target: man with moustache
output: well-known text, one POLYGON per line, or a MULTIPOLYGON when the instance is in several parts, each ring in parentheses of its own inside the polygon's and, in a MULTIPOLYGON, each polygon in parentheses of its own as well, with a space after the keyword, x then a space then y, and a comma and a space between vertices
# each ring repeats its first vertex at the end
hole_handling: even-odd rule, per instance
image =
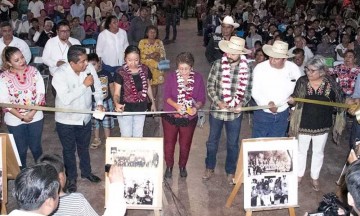
POLYGON ((235 29, 239 27, 239 24, 234 22, 234 19, 230 16, 225 16, 225 17, 221 23, 221 34, 217 34, 215 33, 211 38, 209 42, 206 47, 205 55, 207 59, 210 64, 217 60, 221 58, 223 54, 223 52, 219 47, 219 41, 224 40, 230 40, 230 37, 234 35, 234 33, 235 29))
POLYGON ((251 81, 251 75, 245 55, 250 53, 250 50, 245 49, 245 39, 234 36, 227 40, 220 40, 219 47, 224 53, 222 57, 214 62, 210 71, 207 84, 208 94, 211 100, 211 110, 224 110, 230 112, 210 112, 209 118, 210 128, 209 138, 206 144, 207 148, 207 154, 205 162, 206 168, 203 180, 208 180, 213 176, 216 163, 216 157, 223 126, 225 125, 227 152, 225 167, 228 182, 232 185, 239 151, 239 132, 241 128, 242 115, 241 111, 241 107, 246 105, 250 101, 251 81))
MULTIPOLYGON (((13 29, 10 22, 5 21, 0 23, 0 32, 2 36, 0 39, 0 53, 2 53, 5 47, 10 46, 17 47, 21 51, 25 58, 27 63, 29 64, 31 59, 31 52, 29 47, 25 41, 13 35, 13 29)), ((2 59, 0 59, 0 67, 3 64, 2 59)))
POLYGON ((55 37, 50 38, 46 43, 43 52, 43 63, 49 67, 50 74, 53 76, 58 67, 67 62, 68 62, 67 55, 70 46, 73 45, 80 45, 80 43, 77 39, 70 37, 70 26, 68 22, 66 21, 62 21, 57 24, 57 36, 55 37))
MULTIPOLYGON (((67 54, 68 63, 64 63, 59 66, 55 72, 53 77, 52 84, 57 93, 55 100, 55 108, 74 109, 92 111, 92 96, 95 100, 97 105, 97 110, 104 111, 103 102, 103 96, 101 87, 101 83, 93 66, 88 64, 86 50, 78 45, 69 47, 67 54), (94 90, 92 93, 92 87, 94 90)), ((91 171, 89 148, 91 136, 91 114, 85 114, 73 113, 55 112, 56 129, 63 148, 63 155, 65 168, 68 181, 68 192, 71 193, 77 191, 77 169, 75 152, 77 151, 80 163, 81 177, 87 179, 92 182, 97 183, 101 181, 100 177, 95 176, 91 171)))
POLYGON ((297 79, 301 76, 300 68, 294 63, 286 60, 295 56, 288 53, 288 44, 282 41, 275 41, 273 45, 264 45, 263 48, 264 53, 269 56, 269 60, 262 62, 256 66, 253 72, 253 81, 252 96, 258 106, 268 105, 272 107, 270 109, 258 110, 254 111, 252 136, 253 138, 264 137, 284 137, 288 128, 289 106, 287 103, 289 96, 293 93, 297 79))

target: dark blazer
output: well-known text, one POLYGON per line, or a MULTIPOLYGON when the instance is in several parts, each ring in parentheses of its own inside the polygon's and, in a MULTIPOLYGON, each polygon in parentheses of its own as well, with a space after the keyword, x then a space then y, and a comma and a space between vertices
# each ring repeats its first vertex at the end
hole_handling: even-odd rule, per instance
POLYGON ((46 32, 45 34, 45 31, 41 31, 43 32, 41 33, 38 40, 35 44, 35 45, 40 47, 44 47, 46 43, 51 37, 55 37, 56 35, 52 32, 51 31, 52 35, 50 38, 49 36, 46 32))

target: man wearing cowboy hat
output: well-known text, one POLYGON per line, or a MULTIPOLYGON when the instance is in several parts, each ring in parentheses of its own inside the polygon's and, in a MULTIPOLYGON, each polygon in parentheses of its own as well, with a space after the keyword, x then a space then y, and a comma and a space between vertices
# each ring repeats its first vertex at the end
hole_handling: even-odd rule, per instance
POLYGON ((275 41, 273 45, 264 45, 263 48, 264 53, 269 56, 269 60, 262 62, 255 67, 253 74, 253 81, 252 96, 257 104, 260 106, 264 105, 268 105, 272 108, 262 110, 254 111, 253 120, 253 127, 252 136, 253 138, 262 137, 285 137, 288 125, 289 110, 287 102, 288 97, 293 93, 296 81, 301 75, 299 67, 292 62, 286 60, 294 56, 294 55, 288 53, 288 44, 282 41, 275 41))
POLYGON ((210 131, 208 140, 206 144, 207 148, 207 154, 205 162, 206 168, 203 180, 207 180, 213 175, 216 164, 216 156, 223 126, 225 125, 227 139, 226 143, 227 147, 227 153, 225 166, 225 170, 227 174, 229 183, 233 184, 232 180, 234 176, 239 149, 239 132, 241 128, 242 115, 241 111, 241 107, 246 105, 249 101, 251 97, 250 92, 251 80, 251 76, 247 61, 245 54, 248 54, 252 51, 245 49, 245 39, 234 36, 227 40, 220 40, 219 47, 225 54, 214 62, 210 71, 207 84, 208 94, 212 102, 211 107, 212 110, 225 110, 233 112, 211 112, 209 117, 210 127, 210 131))
POLYGON ((234 19, 230 16, 225 16, 225 17, 221 23, 221 34, 214 34, 211 38, 206 48, 205 54, 207 59, 209 63, 213 63, 214 61, 219 59, 222 57, 223 53, 224 52, 219 49, 219 41, 224 40, 230 40, 230 37, 234 35, 234 33, 235 29, 239 27, 239 24, 234 22, 234 19))

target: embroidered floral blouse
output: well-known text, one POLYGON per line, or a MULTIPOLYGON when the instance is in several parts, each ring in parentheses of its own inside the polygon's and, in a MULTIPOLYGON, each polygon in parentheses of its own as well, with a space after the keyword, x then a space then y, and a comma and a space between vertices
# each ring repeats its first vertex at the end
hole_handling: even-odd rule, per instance
MULTIPOLYGON (((296 113, 291 114, 294 115, 300 115, 299 118, 300 121, 295 128, 291 127, 291 130, 297 130, 299 134, 314 135, 320 135, 328 132, 333 124, 333 117, 334 109, 333 107, 307 103, 297 103, 296 106, 296 113)), ((343 100, 340 87, 331 76, 324 76, 323 80, 318 89, 314 89, 312 88, 308 79, 306 76, 303 76, 297 81, 293 96, 291 97, 297 97, 315 100, 337 102, 341 103, 343 100)), ((296 119, 292 115, 292 121, 296 119)))
MULTIPOLYGON (((38 70, 34 67, 28 66, 25 75, 25 83, 21 84, 18 80, 15 74, 7 70, 1 73, 0 74, 0 103, 6 103, 24 105, 45 105, 45 89, 43 79, 41 75, 38 70)), ((24 123, 18 118, 9 112, 12 108, 4 108, 5 115, 4 118, 5 123, 10 126, 17 126, 24 123)), ((29 123, 38 121, 42 119, 43 115, 42 111, 37 111, 33 118, 33 121, 29 123)), ((26 115, 30 110, 24 109, 17 109, 21 115, 26 115)))
POLYGON ((329 75, 336 75, 337 77, 337 81, 342 89, 344 93, 347 97, 352 95, 354 91, 355 84, 357 76, 360 72, 360 67, 355 67, 351 68, 346 66, 343 64, 336 66, 333 68, 329 68, 329 75))

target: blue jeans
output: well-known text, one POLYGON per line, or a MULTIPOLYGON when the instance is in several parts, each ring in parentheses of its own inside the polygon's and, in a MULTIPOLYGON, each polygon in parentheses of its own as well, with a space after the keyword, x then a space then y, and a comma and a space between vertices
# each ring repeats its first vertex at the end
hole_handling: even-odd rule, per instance
POLYGON ((21 163, 22 163, 22 168, 26 168, 26 161, 27 151, 29 147, 36 163, 37 161, 42 154, 42 149, 41 142, 43 127, 43 119, 40 120, 32 123, 27 124, 23 124, 16 126, 11 126, 7 125, 7 126, 9 133, 13 134, 19 154, 21 163))
POLYGON ((176 20, 177 13, 166 13, 166 30, 165 28, 166 33, 165 40, 168 40, 169 38, 170 30, 170 26, 172 26, 173 34, 172 40, 176 40, 177 35, 177 31, 176 20))
POLYGON ((70 125, 62 124, 56 121, 56 129, 60 140, 63 147, 63 158, 67 176, 69 180, 76 180, 78 175, 77 174, 77 169, 75 152, 77 151, 78 156, 80 161, 81 176, 88 177, 91 173, 90 157, 89 152, 89 148, 91 136, 91 120, 85 125, 70 125))
POLYGON ((205 160, 206 168, 209 169, 215 169, 216 163, 216 157, 221 136, 222 129, 225 124, 226 136, 227 155, 226 157, 225 170, 227 174, 235 174, 239 150, 239 139, 240 131, 241 127, 242 115, 235 119, 231 121, 225 121, 214 118, 210 113, 209 117, 210 129, 208 140, 206 144, 207 148, 207 156, 205 160))
POLYGON ((143 137, 143 131, 145 119, 146 116, 144 115, 131 115, 129 116, 119 116, 117 117, 118 119, 120 129, 121 137, 143 137))
POLYGON ((288 123, 289 111, 287 108, 285 111, 278 113, 274 114, 270 113, 267 113, 262 110, 260 110, 254 111, 253 118, 253 125, 252 136, 253 138, 266 137, 285 137, 288 127, 288 123))
POLYGON ((107 65, 103 63, 102 64, 102 70, 109 72, 113 77, 117 70, 120 66, 113 66, 107 65))

